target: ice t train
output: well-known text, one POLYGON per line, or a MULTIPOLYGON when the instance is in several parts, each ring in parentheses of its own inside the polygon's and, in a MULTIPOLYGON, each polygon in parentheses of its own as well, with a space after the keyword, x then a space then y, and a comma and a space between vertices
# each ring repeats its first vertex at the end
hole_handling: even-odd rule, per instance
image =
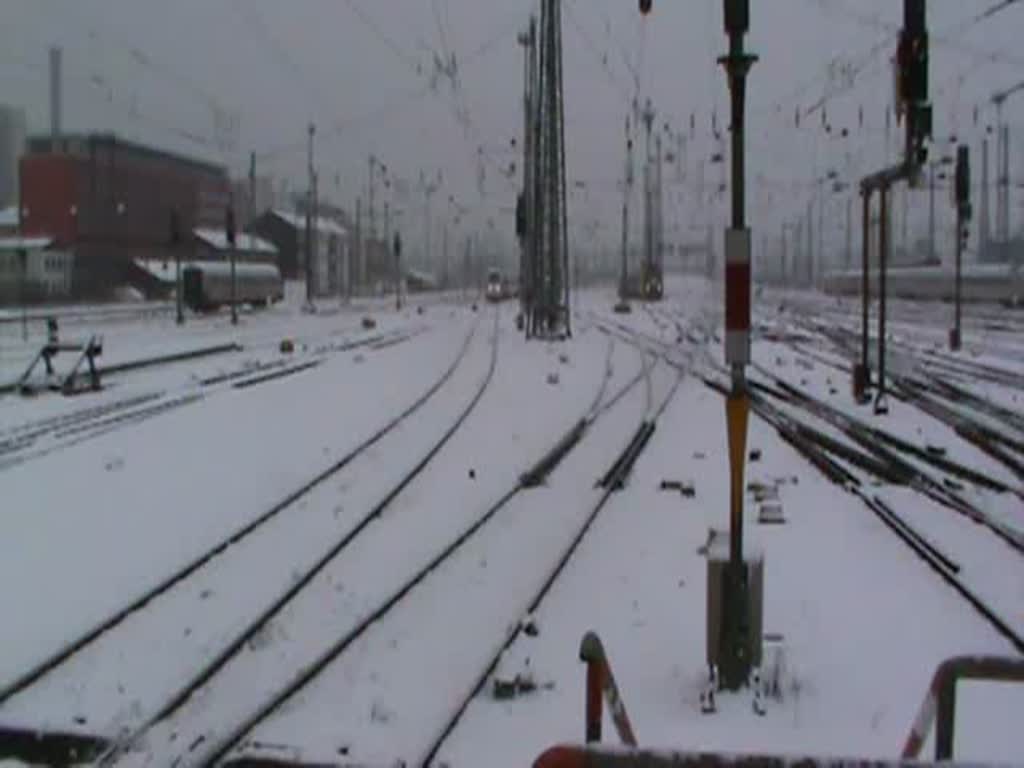
MULTIPOLYGON (((1018 268, 1005 264, 971 264, 962 268, 962 300, 973 302, 994 302, 1016 306, 1024 301, 1024 267, 1018 268)), ((953 301, 955 291, 955 273, 952 266, 915 266, 911 267, 889 267, 886 272, 887 295, 900 298, 923 300, 953 301)), ((843 296, 859 296, 862 288, 862 274, 860 270, 829 271, 823 278, 823 289, 828 295, 843 296)), ((869 284, 872 295, 878 295, 878 272, 873 268, 869 274, 869 284)))

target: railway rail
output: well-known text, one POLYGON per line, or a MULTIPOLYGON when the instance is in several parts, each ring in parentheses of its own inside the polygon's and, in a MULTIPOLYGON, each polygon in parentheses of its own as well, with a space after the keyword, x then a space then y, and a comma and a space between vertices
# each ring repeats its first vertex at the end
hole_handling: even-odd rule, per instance
MULTIPOLYGON (((387 511, 399 496, 425 469, 466 421, 486 392, 494 376, 498 355, 498 319, 496 314, 490 343, 491 349, 490 363, 486 373, 466 405, 421 458, 358 522, 330 546, 317 561, 297 575, 288 588, 254 618, 224 646, 211 661, 205 664, 153 715, 126 737, 111 745, 97 760, 100 765, 130 764, 136 757, 135 751, 143 739, 149 739, 155 729, 172 720, 176 714, 186 709, 190 700, 217 684, 217 678, 233 664, 244 665, 245 651, 273 620, 281 620, 286 610, 324 569, 339 557, 376 521, 387 511)), ((177 757, 189 763, 211 764, 218 759, 220 753, 210 756, 210 750, 218 752, 214 738, 199 736, 194 742, 174 747, 186 750, 177 757)), ((310 673, 308 668, 298 672, 298 681, 310 673)), ((177 742, 177 734, 172 734, 170 741, 177 742)))
MULTIPOLYGON (((296 668, 293 675, 257 708, 239 721, 226 725, 226 732, 199 738, 195 742, 173 748, 186 751, 178 756, 183 763, 209 765, 219 761, 244 740, 248 733, 312 680, 357 640, 401 602, 425 579, 463 546, 489 522, 526 486, 521 480, 465 528, 444 544, 428 562, 418 569, 389 595, 313 659, 296 668)), ((185 707, 189 696, 202 696, 198 688, 204 684, 217 685, 216 674, 225 665, 221 664, 215 669, 209 667, 209 674, 193 679, 198 685, 191 687, 149 722, 139 733, 149 732, 148 741, 151 747, 155 738, 152 731, 174 716, 176 709, 185 707)), ((589 426, 603 412, 600 407, 610 376, 610 369, 607 365, 598 394, 578 423, 589 426)), ((541 460, 547 464, 549 474, 554 471, 562 459, 577 443, 558 440, 554 450, 562 452, 553 458, 548 454, 541 460)), ((130 744, 133 738, 114 746, 102 759, 100 763, 117 762, 121 757, 131 763, 130 744)), ((378 506, 378 513, 402 492, 415 475, 408 475, 378 506)), ((635 376, 622 389, 632 389, 640 382, 635 376)), ((416 473, 426 465, 429 456, 417 468, 416 473)), ((482 397, 483 388, 476 393, 482 397)), ((173 734, 171 742, 179 738, 173 734)), ((612 395, 617 398, 622 390, 612 395)), ((160 735, 166 735, 166 727, 160 735)))
POLYGON ((613 496, 624 489, 629 476, 655 431, 658 421, 670 403, 683 379, 684 373, 677 370, 672 383, 659 401, 649 396, 645 413, 636 430, 599 481, 601 492, 597 500, 586 514, 566 547, 549 569, 546 576, 523 610, 510 617, 509 629, 502 643, 480 671, 470 689, 455 705, 422 757, 416 761, 418 765, 427 766, 433 765, 441 749, 454 732, 472 701, 484 688, 501 661, 502 657, 513 645, 525 629, 521 617, 533 615, 540 609, 551 590, 570 563, 575 553, 613 496))
POLYGON ((141 394, 47 418, 10 427, 0 433, 0 471, 72 446, 115 430, 138 424, 152 418, 200 401, 223 384, 229 389, 245 389, 313 369, 325 361, 327 355, 366 347, 380 349, 377 345, 384 343, 388 346, 404 343, 425 332, 420 328, 382 333, 317 349, 311 360, 295 363, 279 360, 244 366, 232 371, 207 377, 185 387, 181 392, 172 394, 162 390, 141 394))
MULTIPOLYGON (((959 566, 949 554, 940 551, 926 536, 903 519, 878 495, 868 490, 871 482, 896 483, 922 475, 885 448, 881 449, 869 439, 858 448, 839 441, 820 430, 771 404, 766 396, 787 401, 792 393, 762 386, 752 397, 752 407, 755 413, 775 429, 780 436, 832 483, 857 496, 871 511, 945 582, 950 586, 998 633, 1020 652, 1024 653, 1024 637, 961 577, 959 566), (865 473, 867 478, 858 475, 855 470, 865 473)), ((1022 553, 1020 534, 983 514, 954 494, 949 496, 946 489, 925 476, 916 489, 985 525, 1017 552, 1022 553)), ((660 340, 636 331, 628 333, 618 327, 616 335, 647 350, 660 350, 667 363, 673 361, 673 348, 660 340)), ((729 392, 727 378, 719 367, 711 365, 700 375, 706 385, 724 396, 729 392)))
MULTIPOLYGON (((835 443, 815 430, 810 429, 772 409, 762 398, 754 397, 753 405, 755 412, 777 431, 780 437, 805 458, 830 481, 857 497, 903 542, 944 581, 948 584, 1018 651, 1024 654, 1024 638, 986 601, 960 575, 960 567, 948 554, 941 551, 922 533, 900 517, 884 500, 869 490, 869 484, 844 464, 848 463, 884 481, 888 480, 885 470, 872 469, 877 466, 871 457, 855 449, 837 450, 835 443)), ((728 391, 723 382, 707 378, 706 383, 724 395, 728 391)))
MULTIPOLYGON (((438 379, 401 412, 348 452, 229 535, 208 548, 78 636, 47 656, 0 689, 0 712, 5 703, 17 694, 25 690, 87 646, 191 577, 202 568, 263 528, 287 510, 296 508, 297 502, 348 466, 358 457, 365 453, 430 401, 453 376, 463 361, 478 327, 474 324, 462 343, 454 359, 438 379)), ((362 528, 369 524, 374 516, 373 511, 364 520, 362 528)))
MULTIPOLYGON (((1000 463, 1020 478, 1024 478, 1024 420, 1018 413, 977 396, 949 380, 940 372, 926 368, 920 372, 905 374, 889 374, 892 384, 891 393, 901 400, 911 404, 953 429, 959 436, 1000 463), (1006 431, 1005 426, 1012 427, 1021 435, 1021 439, 1015 439, 1006 431), (972 410, 981 417, 967 415, 965 408, 972 410), (957 403, 959 407, 946 406, 942 401, 957 403), (994 428, 993 423, 998 423, 1003 429, 994 428)), ((857 354, 852 340, 846 335, 813 322, 807 326, 827 338, 849 359, 857 354)), ((845 372, 850 370, 817 355, 818 360, 845 372)), ((791 345, 798 353, 812 356, 803 346, 791 345)))

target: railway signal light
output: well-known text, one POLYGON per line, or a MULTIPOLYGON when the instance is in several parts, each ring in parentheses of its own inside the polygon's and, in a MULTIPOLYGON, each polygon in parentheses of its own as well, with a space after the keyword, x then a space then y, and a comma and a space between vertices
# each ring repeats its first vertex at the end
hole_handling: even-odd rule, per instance
POLYGON ((229 205, 226 209, 225 218, 225 230, 227 242, 233 247, 236 243, 236 232, 235 219, 233 207, 229 205))
POLYGON ((932 136, 932 108, 930 104, 915 104, 908 107, 908 139, 910 143, 911 155, 908 159, 919 166, 924 165, 928 158, 926 143, 932 136))
POLYGON ((907 161, 918 168, 927 161, 926 142, 932 138, 932 109, 929 103, 929 41, 926 24, 926 0, 904 0, 904 26, 900 34, 897 52, 897 83, 899 104, 905 107, 907 116, 907 161))
POLYGON ((639 7, 640 13, 644 15, 648 15, 651 11, 652 7, 652 0, 639 0, 639 7))
POLYGON ((901 100, 905 102, 924 102, 928 100, 928 38, 926 32, 916 36, 906 29, 901 32, 897 56, 899 68, 899 87, 901 100))
POLYGON ((724 9, 724 14, 725 30, 727 34, 746 34, 749 29, 749 0, 725 0, 724 9))
POLYGON ((175 292, 176 314, 176 322, 179 326, 184 323, 182 300, 181 265, 180 261, 181 253, 178 247, 181 242, 180 216, 177 209, 171 209, 169 219, 169 242, 174 251, 175 263, 175 292))
POLYGON ((962 209, 970 207, 970 179, 969 148, 964 145, 960 145, 957 150, 955 178, 956 202, 958 207, 962 209))
POLYGON ((236 246, 236 234, 235 217, 233 205, 229 204, 226 208, 225 215, 225 227, 226 239, 230 246, 231 286, 231 323, 236 326, 238 322, 237 301, 236 258, 235 244, 236 246))

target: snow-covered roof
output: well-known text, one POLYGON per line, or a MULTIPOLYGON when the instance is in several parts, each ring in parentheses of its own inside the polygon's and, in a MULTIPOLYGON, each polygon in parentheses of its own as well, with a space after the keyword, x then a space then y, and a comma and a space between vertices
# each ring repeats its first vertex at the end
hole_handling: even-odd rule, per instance
POLYGON ((18 226, 18 210, 17 206, 10 206, 8 207, 0 208, 0 227, 10 228, 18 226))
POLYGON ((34 237, 4 237, 0 238, 0 250, 6 251, 23 249, 26 250, 38 250, 48 248, 53 242, 53 238, 46 236, 38 236, 34 237))
MULTIPOLYGON (((163 283, 172 284, 176 283, 176 262, 172 259, 167 260, 159 259, 134 259, 135 265, 163 283)), ((219 276, 230 276, 231 268, 230 263, 219 261, 204 261, 182 260, 181 267, 183 274, 186 269, 198 267, 210 274, 215 274, 219 276)), ((261 275, 268 276, 279 275, 279 270, 274 264, 237 263, 236 268, 236 274, 240 276, 253 275, 261 275)))
MULTIPOLYGON (((322 217, 314 217, 312 223, 313 228, 317 231, 323 233, 336 235, 342 237, 347 236, 348 233, 347 229, 334 220, 322 217)), ((305 229, 305 215, 278 209, 274 209, 272 213, 296 229, 301 230, 305 229)))
MULTIPOLYGON (((162 282, 172 284, 176 282, 176 264, 174 259, 135 259, 134 262, 136 266, 150 274, 153 277, 162 282)), ((183 270, 190 263, 183 260, 181 265, 183 270)))
MULTIPOLYGON (((236 248, 241 251, 253 253, 260 253, 277 254, 277 248, 269 242, 253 235, 239 232, 236 236, 236 248)), ((197 228, 192 230, 197 238, 217 251, 229 250, 226 235, 223 229, 215 228, 197 228)))

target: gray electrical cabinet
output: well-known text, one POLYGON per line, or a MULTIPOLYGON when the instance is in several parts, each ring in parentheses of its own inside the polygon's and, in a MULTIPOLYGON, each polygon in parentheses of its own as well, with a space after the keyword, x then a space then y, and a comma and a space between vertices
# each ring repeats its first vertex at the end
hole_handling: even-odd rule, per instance
MULTIPOLYGON (((730 558, 728 531, 715 531, 707 548, 707 597, 706 652, 708 665, 718 667, 719 662, 721 627, 723 614, 724 578, 730 558)), ((762 658, 763 614, 763 583, 764 561, 762 553, 756 550, 744 552, 744 559, 747 570, 749 590, 749 658, 753 667, 760 667, 762 658)))

